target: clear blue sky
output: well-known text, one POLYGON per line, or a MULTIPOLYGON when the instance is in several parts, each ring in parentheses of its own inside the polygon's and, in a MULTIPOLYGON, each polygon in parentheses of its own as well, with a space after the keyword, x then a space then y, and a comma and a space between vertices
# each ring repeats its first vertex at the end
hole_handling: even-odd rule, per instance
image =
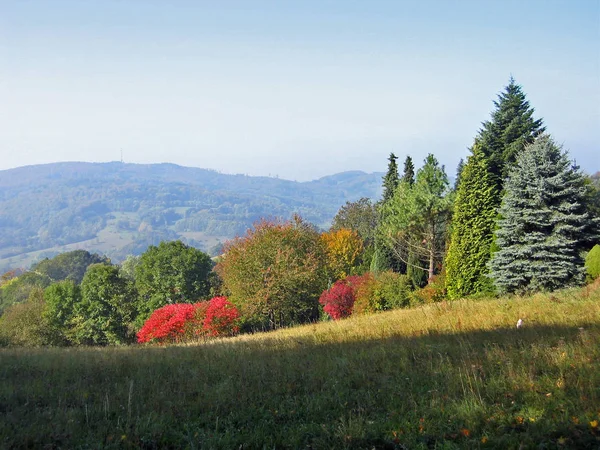
POLYGON ((390 151, 402 158, 409 153, 419 164, 429 151, 435 154, 452 176, 459 159, 466 156, 477 130, 493 109, 493 101, 513 74, 555 138, 588 173, 600 170, 600 0, 509 0, 315 1, 51 0, 1 0, 0 9, 0 169, 57 161, 119 161, 121 148, 126 162, 147 163, 166 162, 236 173, 306 180, 345 170, 384 171, 390 151))

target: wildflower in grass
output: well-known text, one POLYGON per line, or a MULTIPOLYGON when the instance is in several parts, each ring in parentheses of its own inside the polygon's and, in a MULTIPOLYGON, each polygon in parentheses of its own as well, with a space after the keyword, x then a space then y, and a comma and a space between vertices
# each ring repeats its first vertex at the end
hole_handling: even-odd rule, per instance
POLYGON ((597 428, 599 423, 598 420, 594 420, 589 422, 590 427, 595 429, 596 428, 597 428))
POLYGON ((460 431, 461 434, 465 437, 469 437, 470 435, 470 430, 465 428, 462 428, 460 431))

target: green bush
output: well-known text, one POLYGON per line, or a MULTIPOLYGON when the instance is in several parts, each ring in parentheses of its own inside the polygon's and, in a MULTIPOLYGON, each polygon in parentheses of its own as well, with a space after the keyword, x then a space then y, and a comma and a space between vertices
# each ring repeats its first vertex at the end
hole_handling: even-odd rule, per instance
POLYGON ((412 283, 407 275, 403 275, 390 271, 386 271, 375 275, 371 273, 367 273, 361 277, 361 282, 357 285, 355 294, 356 298, 354 306, 354 313, 360 314, 364 313, 368 313, 410 306, 410 299, 412 283))
POLYGON ((590 251, 586 257, 585 264, 587 271, 587 277, 590 282, 594 280, 600 276, 600 245, 596 244, 590 251))
POLYGON ((412 284, 410 278, 406 275, 399 274, 391 271, 381 272, 377 277, 378 285, 378 292, 379 292, 384 304, 384 309, 393 309, 406 307, 410 306, 410 296, 412 284))
POLYGON ((43 319, 42 314, 45 304, 43 297, 43 291, 37 287, 25 302, 13 304, 6 309, 0 320, 0 343, 4 345, 33 347, 47 345, 52 343, 52 333, 47 321, 43 319))

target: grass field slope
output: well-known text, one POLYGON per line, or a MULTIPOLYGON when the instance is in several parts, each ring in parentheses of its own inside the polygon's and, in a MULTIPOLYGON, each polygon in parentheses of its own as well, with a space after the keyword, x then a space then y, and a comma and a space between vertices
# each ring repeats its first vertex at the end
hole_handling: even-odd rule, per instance
POLYGON ((600 283, 586 288, 524 298, 517 297, 446 302, 377 314, 186 346, 0 350, 0 448, 168 448, 277 449, 281 448, 498 449, 598 449, 600 445, 600 283), (523 319, 523 327, 516 329, 517 319, 523 319))

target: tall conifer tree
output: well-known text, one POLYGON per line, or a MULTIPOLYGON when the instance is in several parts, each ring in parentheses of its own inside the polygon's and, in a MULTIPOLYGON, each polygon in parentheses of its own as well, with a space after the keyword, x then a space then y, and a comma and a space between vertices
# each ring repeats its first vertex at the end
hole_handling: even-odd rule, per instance
MULTIPOLYGON (((370 270, 374 272, 379 272, 387 270, 402 271, 406 271, 402 263, 396 259, 391 248, 390 249, 386 241, 381 234, 378 227, 375 236, 374 250, 371 263, 370 270)), ((386 174, 383 178, 383 191, 382 198, 378 205, 379 222, 383 221, 384 213, 384 206, 393 196, 400 182, 397 161, 397 157, 392 151, 388 159, 388 166, 386 174)))
POLYGON ((473 153, 462 171, 456 195, 451 238, 446 261, 447 289, 449 298, 458 298, 476 292, 483 292, 492 289, 491 281, 487 276, 486 264, 489 258, 496 215, 496 200, 498 196, 498 184, 495 175, 490 171, 489 162, 477 144, 472 149, 473 153))
MULTIPOLYGON (((483 283, 488 273, 487 264, 491 255, 492 232, 494 227, 490 225, 495 220, 501 201, 503 182, 507 172, 527 144, 531 144, 545 130, 542 119, 533 119, 534 108, 530 106, 521 88, 511 76, 509 84, 494 103, 495 109, 491 115, 491 120, 484 122, 482 128, 475 139, 475 143, 471 150, 474 156, 476 152, 482 153, 476 157, 469 157, 463 171, 478 172, 481 178, 485 172, 490 175, 484 178, 485 182, 476 183, 472 188, 483 189, 483 191, 471 194, 471 200, 465 194, 458 198, 454 210, 454 216, 459 224, 453 229, 452 240, 457 240, 456 245, 451 242, 447 258, 452 267, 447 273, 446 284, 452 296, 467 295, 481 292, 486 283, 483 283), (463 265, 459 261, 471 261, 475 256, 483 259, 472 266, 463 265), (482 167, 468 167, 481 164, 482 157, 486 160, 486 169, 482 172, 482 167), (476 198, 486 202, 475 206, 470 203, 476 198), (475 229, 463 224, 478 224, 475 229), (495 183, 494 187, 487 183, 495 183)), ((456 189, 460 190, 464 173, 456 189)))
POLYGON ((533 119, 534 108, 530 106, 520 85, 516 84, 515 80, 511 77, 505 91, 498 95, 498 100, 494 102, 495 110, 491 115, 491 120, 484 122, 477 138, 484 155, 489 159, 491 172, 497 176, 501 184, 509 169, 515 161, 518 154, 523 150, 526 145, 530 144, 545 131, 542 119, 533 119))
POLYGON ((549 291, 564 287, 582 284, 585 276, 584 262, 581 254, 597 236, 596 232, 597 220, 592 218, 585 208, 586 189, 583 176, 549 136, 542 136, 517 157, 516 165, 509 173, 505 186, 505 194, 499 212, 501 216, 495 233, 498 250, 493 256, 490 262, 491 275, 499 291, 503 293, 549 291))
POLYGON ((414 183, 415 179, 415 175, 414 164, 411 157, 407 156, 405 160, 404 165, 403 175, 401 179, 401 181, 405 182, 409 185, 412 186, 414 183))
POLYGON ((393 197, 395 190, 399 183, 399 176, 397 162, 397 158, 394 153, 390 153, 388 160, 388 168, 386 174, 383 179, 383 192, 382 203, 386 202, 393 197))

